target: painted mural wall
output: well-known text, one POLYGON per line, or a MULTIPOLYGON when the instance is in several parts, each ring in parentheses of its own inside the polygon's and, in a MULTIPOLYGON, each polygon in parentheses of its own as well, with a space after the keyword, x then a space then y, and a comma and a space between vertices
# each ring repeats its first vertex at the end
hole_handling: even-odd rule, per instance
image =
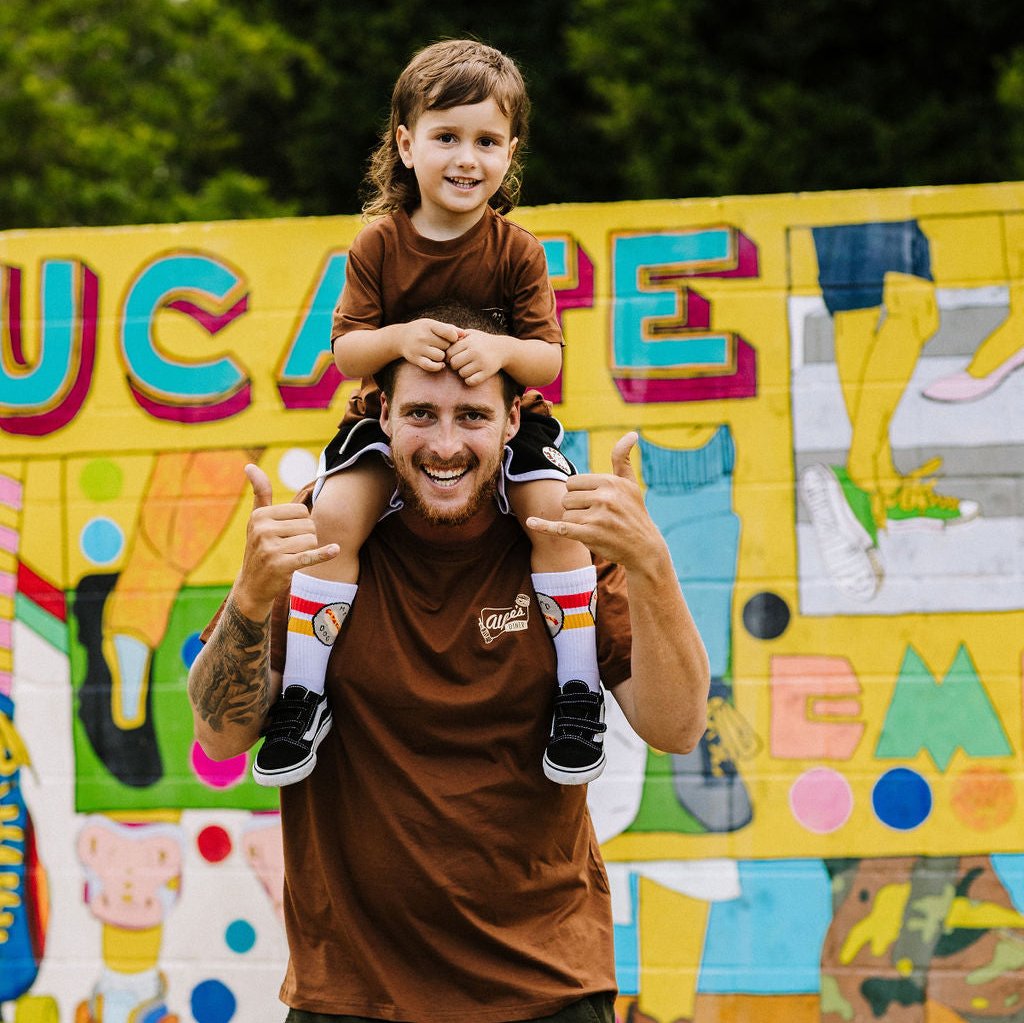
MULTIPOLYGON (((583 468, 606 471, 615 439, 638 428, 641 481, 709 650, 714 678, 705 739, 686 757, 649 749, 613 718, 607 771, 589 794, 614 893, 620 1019, 640 1023, 823 1023, 1024 1021, 1024 808, 1021 804, 1024 583, 1024 190, 1024 187, 1007 185, 520 209, 514 217, 544 241, 567 344, 563 376, 548 390, 568 431, 567 452, 583 468)), ((329 322, 358 217, 0 234, 0 1006, 17 1023, 280 1023, 277 990, 287 955, 280 915, 282 864, 274 791, 255 787, 245 758, 213 764, 193 744, 184 681, 202 629, 234 577, 250 502, 242 466, 257 460, 285 500, 309 478, 349 389, 326 355, 329 322)))

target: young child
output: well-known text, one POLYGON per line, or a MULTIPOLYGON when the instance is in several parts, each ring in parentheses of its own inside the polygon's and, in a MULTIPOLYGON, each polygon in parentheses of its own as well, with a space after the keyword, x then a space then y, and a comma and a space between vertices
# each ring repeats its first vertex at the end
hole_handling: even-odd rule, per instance
MULTIPOLYGON (((331 711, 324 693, 324 673, 334 642, 357 595, 360 547, 390 505, 395 486, 387 439, 378 422, 380 404, 372 374, 399 357, 431 372, 450 365, 470 387, 503 370, 522 387, 546 385, 560 372, 562 339, 543 249, 530 233, 503 218, 517 200, 519 166, 516 156, 525 144, 529 103, 521 74, 511 58, 474 40, 439 41, 416 54, 399 77, 393 92, 390 122, 371 161, 367 180, 374 192, 363 211, 372 221, 357 237, 348 254, 345 286, 334 318, 332 344, 336 365, 345 376, 363 378, 336 436, 324 451, 312 513, 320 543, 338 542, 342 549, 335 559, 293 576, 282 696, 272 708, 252 773, 259 784, 280 786, 305 778, 315 767, 316 749, 331 726, 331 711), (487 331, 415 314, 447 300, 486 314, 494 327, 487 331)), ((558 692, 542 768, 549 779, 562 784, 584 784, 603 771, 604 706, 598 667, 595 623, 596 576, 589 550, 575 540, 531 532, 533 584, 555 644, 558 692)), ((524 523, 529 516, 560 519, 566 478, 576 471, 558 450, 563 428, 553 417, 526 413, 506 455, 498 502, 524 523)))

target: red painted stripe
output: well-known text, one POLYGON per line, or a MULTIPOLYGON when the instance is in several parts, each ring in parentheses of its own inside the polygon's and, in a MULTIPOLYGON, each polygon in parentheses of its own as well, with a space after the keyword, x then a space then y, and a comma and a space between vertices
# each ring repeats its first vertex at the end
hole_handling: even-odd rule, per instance
POLYGON ((563 610, 570 610, 589 606, 593 591, 587 591, 579 593, 562 595, 554 595, 554 599, 563 610))
POLYGON ((67 622, 67 606, 64 592, 53 584, 35 573, 23 562, 19 562, 17 574, 17 590, 41 608, 63 622, 67 622))

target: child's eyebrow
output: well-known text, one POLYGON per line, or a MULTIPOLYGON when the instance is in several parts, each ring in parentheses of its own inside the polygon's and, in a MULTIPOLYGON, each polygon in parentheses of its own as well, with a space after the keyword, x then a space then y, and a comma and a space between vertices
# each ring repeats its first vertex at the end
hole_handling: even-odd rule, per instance
MULTIPOLYGON (((506 133, 500 129, 485 126, 474 133, 477 135, 492 138, 499 142, 504 142, 506 138, 506 133)), ((453 124, 436 124, 433 129, 437 133, 460 134, 464 133, 465 127, 453 124)))

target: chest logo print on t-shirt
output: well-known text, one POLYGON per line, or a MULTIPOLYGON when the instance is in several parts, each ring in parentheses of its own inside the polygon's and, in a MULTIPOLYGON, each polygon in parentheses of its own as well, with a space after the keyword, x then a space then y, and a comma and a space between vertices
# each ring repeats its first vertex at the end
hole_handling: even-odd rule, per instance
POLYGON ((515 598, 515 606, 502 608, 482 608, 478 620, 478 626, 485 643, 489 644, 504 633, 524 631, 528 628, 529 622, 530 599, 528 595, 521 593, 515 598))

